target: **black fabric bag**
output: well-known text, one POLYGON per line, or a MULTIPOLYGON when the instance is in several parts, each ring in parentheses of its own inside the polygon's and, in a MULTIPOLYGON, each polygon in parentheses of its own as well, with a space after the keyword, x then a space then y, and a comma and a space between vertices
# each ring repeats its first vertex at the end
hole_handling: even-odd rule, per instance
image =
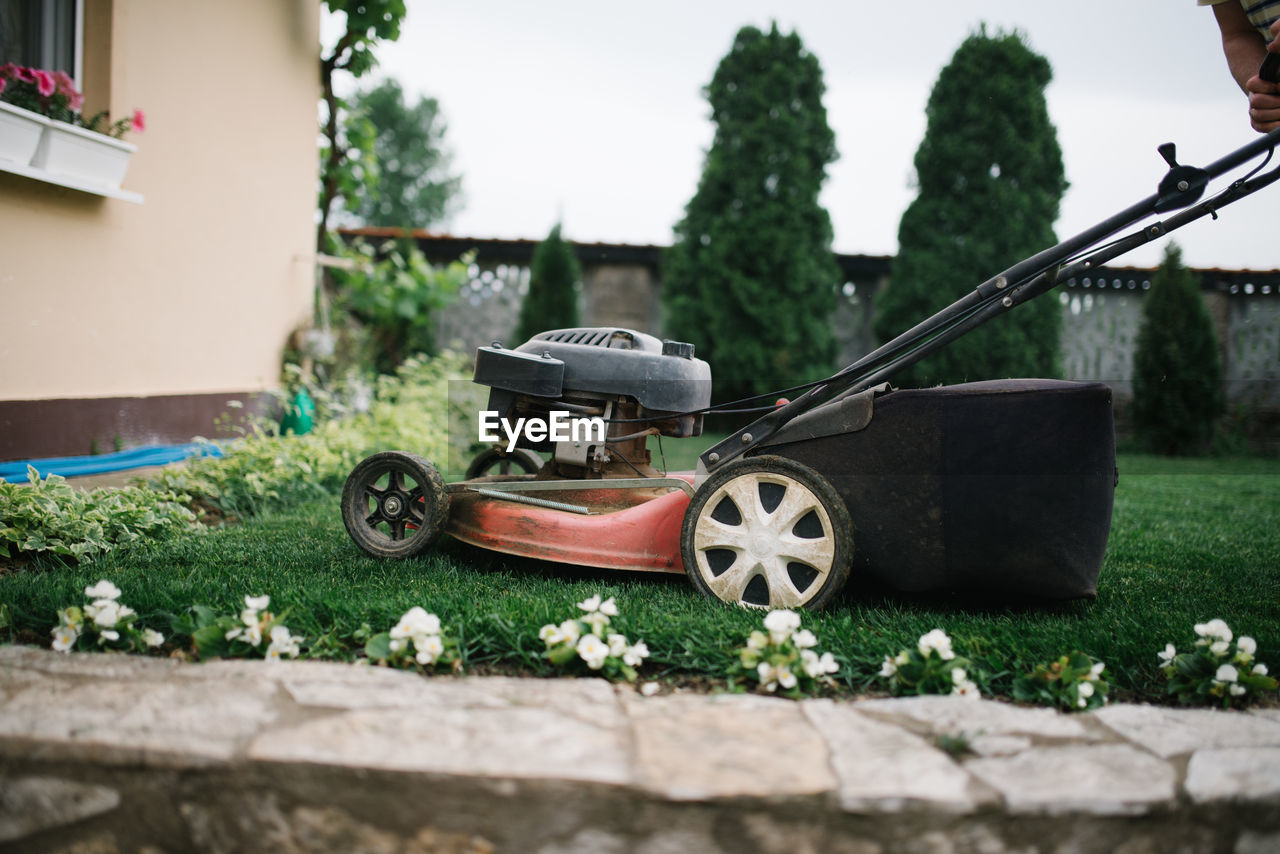
POLYGON ((1111 389, 1103 384, 1019 378, 916 390, 875 390, 833 401, 790 423, 760 449, 807 464, 828 479, 844 499, 854 524, 853 586, 864 573, 902 591, 987 590, 1015 597, 1066 599, 1094 596, 1110 528, 1116 475, 1111 389))

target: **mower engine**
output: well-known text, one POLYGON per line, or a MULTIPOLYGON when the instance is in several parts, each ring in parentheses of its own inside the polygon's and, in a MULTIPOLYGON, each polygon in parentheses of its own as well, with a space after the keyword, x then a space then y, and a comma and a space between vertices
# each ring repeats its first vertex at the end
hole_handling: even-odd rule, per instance
POLYGON ((501 425, 500 434, 504 446, 551 452, 551 459, 538 474, 539 478, 586 478, 655 476, 646 442, 649 436, 691 437, 701 435, 704 409, 710 406, 711 377, 709 364, 695 357, 693 344, 664 340, 629 329, 605 327, 561 329, 539 333, 513 350, 498 344, 478 348, 473 381, 491 388, 487 417, 501 425))

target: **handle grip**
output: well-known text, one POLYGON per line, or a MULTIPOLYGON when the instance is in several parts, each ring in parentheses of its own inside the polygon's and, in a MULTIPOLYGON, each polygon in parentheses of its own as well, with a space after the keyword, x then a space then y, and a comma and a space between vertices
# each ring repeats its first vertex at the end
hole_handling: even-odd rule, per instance
POLYGON ((1280 83, 1280 53, 1268 53, 1261 65, 1258 73, 1260 78, 1266 82, 1275 83, 1280 83))

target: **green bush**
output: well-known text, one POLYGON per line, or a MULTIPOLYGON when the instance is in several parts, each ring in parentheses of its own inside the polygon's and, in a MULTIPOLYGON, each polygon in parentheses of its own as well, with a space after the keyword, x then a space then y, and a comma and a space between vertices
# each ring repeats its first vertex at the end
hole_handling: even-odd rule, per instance
POLYGON ((184 466, 165 469, 149 482, 154 487, 187 496, 197 507, 229 517, 249 517, 339 491, 352 468, 364 457, 379 450, 405 450, 422 455, 444 469, 448 461, 451 423, 460 443, 475 434, 464 427, 466 412, 452 412, 448 384, 467 377, 465 358, 449 352, 431 360, 412 358, 404 362, 394 376, 379 376, 370 408, 366 412, 318 424, 311 432, 302 436, 280 436, 261 426, 245 437, 223 445, 224 457, 193 460, 184 466))
POLYGON ((1133 363, 1134 423, 1136 437, 1148 449, 1168 456, 1208 451, 1214 436, 1216 422, 1225 412, 1219 355, 1212 322, 1205 307, 1196 276, 1182 265, 1180 247, 1171 243, 1144 299, 1142 324, 1139 330, 1133 363))
POLYGON ((558 223, 545 239, 536 246, 532 257, 529 290, 521 305, 514 344, 523 343, 534 335, 549 330, 579 326, 578 288, 581 272, 572 246, 561 238, 561 227, 558 223))
POLYGON ((185 506, 184 497, 169 489, 149 490, 136 487, 100 488, 87 492, 75 489, 62 476, 50 475, 42 480, 38 470, 28 467, 30 484, 13 484, 0 479, 0 543, 12 558, 42 554, 61 556, 83 561, 146 538, 164 538, 191 528, 196 516, 185 506))

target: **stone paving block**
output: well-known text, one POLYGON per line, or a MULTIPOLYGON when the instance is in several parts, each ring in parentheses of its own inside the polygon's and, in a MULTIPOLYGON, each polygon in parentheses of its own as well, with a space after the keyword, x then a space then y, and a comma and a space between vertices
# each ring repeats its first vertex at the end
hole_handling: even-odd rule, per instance
POLYGON ((630 722, 638 785, 674 800, 746 797, 785 798, 833 791, 836 786, 824 741, 797 703, 782 699, 747 695, 719 696, 677 695, 647 698, 621 693, 622 703, 630 722))
POLYGON ((1198 709, 1179 709, 1142 705, 1125 704, 1106 707, 1094 713, 1093 717, 1124 738, 1163 758, 1169 758, 1201 749, 1246 746, 1280 746, 1280 721, 1274 721, 1262 716, 1222 710, 1198 709))
POLYGON ((1280 748, 1235 747, 1203 749, 1193 753, 1188 763, 1184 787, 1193 801, 1199 803, 1222 801, 1271 801, 1280 803, 1280 748))
POLYGON ((1017 706, 992 700, 976 700, 957 696, 930 695, 860 701, 857 707, 861 712, 883 718, 906 719, 923 726, 935 734, 1030 735, 1045 738, 1076 739, 1091 739, 1096 738, 1079 719, 1059 713, 1053 709, 1017 706))
POLYGON ((0 842, 13 841, 40 831, 68 824, 116 809, 120 802, 120 795, 114 789, 53 777, 32 777, 0 780, 0 842))
POLYGON ((806 714, 822 734, 831 750, 831 763, 839 780, 839 800, 844 809, 853 812, 896 812, 904 809, 927 807, 955 813, 969 812, 982 802, 991 800, 974 786, 970 775, 946 754, 922 738, 900 727, 864 716, 858 710, 863 704, 838 703, 830 700, 812 700, 801 703, 806 714))
POLYGON ((0 754, 15 755, 37 752, 43 757, 75 760, 142 761, 169 768, 230 761, 258 731, 277 717, 273 701, 278 686, 263 679, 230 686, 216 682, 201 683, 170 679, 162 682, 123 678, 113 680, 62 677, 32 682, 0 702, 0 754))
POLYGON ((167 658, 108 652, 85 652, 57 653, 37 647, 12 645, 0 647, 0 684, 15 681, 29 680, 34 673, 44 677, 66 677, 108 680, 163 679, 183 667, 181 662, 167 658))
POLYGON ((538 778, 618 783, 630 782, 625 727, 608 683, 594 702, 581 699, 589 694, 569 686, 559 693, 579 698, 570 714, 553 703, 520 705, 495 703, 484 691, 471 692, 479 701, 463 696, 449 698, 452 679, 435 686, 432 680, 420 680, 423 684, 412 689, 418 696, 435 694, 432 701, 418 707, 360 708, 313 718, 262 733, 249 748, 247 756, 256 761, 314 763, 350 767, 507 778, 538 778))
POLYGON ((1060 815, 1079 813, 1098 815, 1139 815, 1157 807, 1169 805, 1175 796, 1175 772, 1169 764, 1131 746, 1115 744, 1044 746, 1009 757, 981 758, 964 762, 965 768, 1001 794, 1010 813, 1060 815))

